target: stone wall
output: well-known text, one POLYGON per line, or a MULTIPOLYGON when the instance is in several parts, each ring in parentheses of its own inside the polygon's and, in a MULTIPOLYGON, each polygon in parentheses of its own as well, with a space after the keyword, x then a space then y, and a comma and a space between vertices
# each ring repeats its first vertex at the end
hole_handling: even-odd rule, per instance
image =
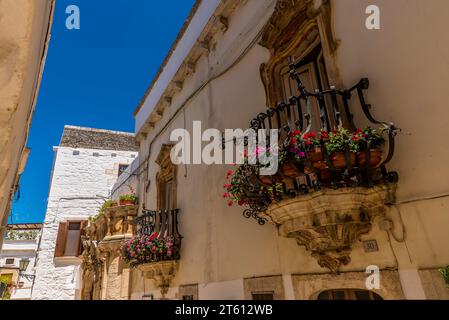
POLYGON ((59 222, 70 220, 84 220, 92 215, 96 215, 100 207, 104 201, 103 197, 109 196, 110 190, 117 179, 119 164, 130 164, 138 154, 136 152, 126 151, 111 151, 87 149, 75 149, 67 147, 56 147, 55 161, 46 215, 36 269, 36 279, 32 299, 75 299, 80 285, 78 280, 79 259, 54 258, 54 252, 59 222))
POLYGON ((134 135, 130 133, 97 129, 71 126, 65 126, 60 146, 76 148, 98 149, 124 151, 137 151, 138 147, 135 141, 134 135))

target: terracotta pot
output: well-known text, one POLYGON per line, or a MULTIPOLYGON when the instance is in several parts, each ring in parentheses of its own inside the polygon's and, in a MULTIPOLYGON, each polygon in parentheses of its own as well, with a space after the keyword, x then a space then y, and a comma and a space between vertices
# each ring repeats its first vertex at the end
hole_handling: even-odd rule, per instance
MULTIPOLYGON (((370 160, 369 165, 370 167, 374 167, 378 166, 382 159, 382 150, 378 149, 370 149, 370 160)), ((358 154, 358 161, 361 168, 365 167, 366 163, 366 153, 367 152, 363 151, 358 154)))
POLYGON ((119 202, 120 206, 130 205, 134 205, 136 203, 132 200, 120 200, 119 202))
POLYGON ((321 148, 317 147, 316 147, 308 152, 307 153, 308 157, 312 163, 321 161, 325 160, 323 158, 323 155, 321 151, 321 148))
POLYGON ((271 176, 262 175, 258 177, 260 178, 260 179, 263 184, 269 186, 273 185, 275 183, 283 182, 282 181, 282 180, 279 176, 275 175, 271 176), (272 178, 274 181, 274 183, 273 184, 272 178))
POLYGON ((324 160, 323 153, 321 152, 321 148, 317 147, 307 153, 308 157, 311 162, 313 167, 319 170, 323 170, 327 168, 326 163, 324 160))
POLYGON ((297 177, 301 175, 301 173, 295 166, 295 165, 289 162, 286 162, 282 164, 280 169, 283 175, 287 177, 293 178, 297 177))
POLYGON ((320 171, 321 181, 325 182, 330 180, 332 178, 332 174, 329 169, 325 169, 320 171))
MULTIPOLYGON (((346 164, 345 153, 343 152, 338 152, 331 155, 331 161, 334 168, 338 169, 342 169, 346 168, 346 164)), ((356 158, 356 154, 352 152, 350 154, 350 161, 352 166, 356 165, 355 164, 356 158)))

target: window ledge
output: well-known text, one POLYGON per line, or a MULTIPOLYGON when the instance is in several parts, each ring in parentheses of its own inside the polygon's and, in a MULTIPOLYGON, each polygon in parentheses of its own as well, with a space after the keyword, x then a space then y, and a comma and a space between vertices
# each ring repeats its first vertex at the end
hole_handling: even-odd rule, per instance
POLYGON ((60 266, 76 265, 80 265, 82 261, 80 257, 74 257, 65 256, 61 257, 55 257, 54 259, 55 265, 60 266))

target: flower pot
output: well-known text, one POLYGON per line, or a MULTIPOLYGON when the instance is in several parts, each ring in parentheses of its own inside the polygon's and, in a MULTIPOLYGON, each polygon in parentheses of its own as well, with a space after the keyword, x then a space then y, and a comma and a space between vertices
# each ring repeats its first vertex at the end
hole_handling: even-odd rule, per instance
POLYGON ((279 183, 282 182, 282 178, 277 175, 270 176, 264 175, 262 175, 258 177, 260 178, 260 179, 263 184, 269 186, 273 185, 275 183, 279 183), (274 182, 273 181, 274 179, 274 182))
POLYGON ((321 148, 317 147, 315 148, 314 148, 308 152, 307 153, 309 159, 312 163, 321 161, 325 160, 323 158, 323 155, 321 151, 321 148))
POLYGON ((301 173, 296 167, 293 163, 288 162, 284 162, 286 163, 281 164, 280 170, 284 176, 291 178, 295 178, 301 175, 301 173))
POLYGON ((119 202, 120 206, 130 205, 134 205, 135 203, 135 201, 131 200, 120 200, 119 202))
MULTIPOLYGON (((378 166, 382 159, 382 150, 378 149, 370 149, 370 156, 369 167, 374 167, 378 166)), ((358 154, 358 161, 359 163, 362 168, 366 166, 366 153, 367 152, 363 151, 358 154)))
POLYGON ((319 170, 323 170, 327 167, 325 162, 324 159, 322 151, 321 153, 321 148, 315 147, 317 148, 315 148, 311 150, 307 153, 308 157, 311 162, 313 167, 319 170))
POLYGON ((323 169, 325 170, 320 170, 321 183, 322 182, 327 182, 331 180, 332 176, 332 174, 330 170, 328 169, 323 169))
POLYGON ((115 201, 113 202, 111 202, 110 207, 117 207, 118 205, 119 204, 115 201))
MULTIPOLYGON (((343 152, 338 152, 331 155, 331 160, 332 164, 335 169, 342 169, 346 168, 346 162, 345 153, 343 152)), ((355 164, 356 158, 356 154, 352 152, 350 152, 350 161, 352 166, 356 165, 355 164)))

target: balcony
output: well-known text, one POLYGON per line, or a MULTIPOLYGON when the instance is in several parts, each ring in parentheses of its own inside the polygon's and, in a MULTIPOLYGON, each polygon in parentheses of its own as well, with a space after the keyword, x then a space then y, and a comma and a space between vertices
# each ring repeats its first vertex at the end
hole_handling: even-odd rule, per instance
POLYGON ((143 210, 143 214, 135 219, 135 227, 136 233, 134 237, 125 243, 122 254, 124 259, 130 266, 140 269, 146 278, 154 280, 156 286, 160 289, 163 297, 167 293, 171 283, 176 274, 180 257, 181 242, 182 238, 178 230, 178 217, 179 209, 173 210, 161 210, 157 211, 143 210))
MULTIPOLYGON (((237 170, 228 172, 229 183, 225 185, 226 192, 224 196, 230 198, 229 206, 236 202, 245 207, 243 214, 245 218, 254 218, 261 226, 268 222, 277 226, 280 236, 295 238, 298 244, 305 247, 323 268, 327 268, 334 273, 338 273, 341 266, 350 263, 351 246, 361 235, 370 231, 374 218, 385 214, 387 204, 393 203, 398 179, 398 173, 387 171, 386 166, 394 155, 395 137, 398 131, 394 124, 378 121, 370 114, 371 106, 365 102, 364 91, 370 87, 368 79, 362 79, 349 90, 338 90, 334 88, 323 91, 308 92, 303 85, 296 71, 296 66, 292 64, 290 68, 290 76, 297 84, 300 95, 291 97, 287 103, 283 102, 263 113, 258 114, 250 123, 250 128, 256 131, 263 129, 278 129, 279 142, 276 149, 269 145, 269 137, 262 149, 278 156, 279 170, 273 175, 261 175, 260 170, 263 166, 259 161, 255 164, 249 164, 248 154, 237 170), (357 130, 350 108, 358 104, 362 112, 375 128, 369 127, 357 130), (319 109, 319 114, 313 112, 313 106, 319 109), (322 127, 316 128, 317 122, 322 127)), ((248 146, 248 139, 244 139, 244 143, 248 146)))
POLYGON ((134 221, 138 213, 138 205, 132 204, 128 205, 122 205, 114 206, 104 209, 103 213, 98 215, 95 219, 90 221, 89 225, 86 230, 86 235, 88 235, 90 239, 101 242, 119 240, 132 237, 133 233, 134 221))

